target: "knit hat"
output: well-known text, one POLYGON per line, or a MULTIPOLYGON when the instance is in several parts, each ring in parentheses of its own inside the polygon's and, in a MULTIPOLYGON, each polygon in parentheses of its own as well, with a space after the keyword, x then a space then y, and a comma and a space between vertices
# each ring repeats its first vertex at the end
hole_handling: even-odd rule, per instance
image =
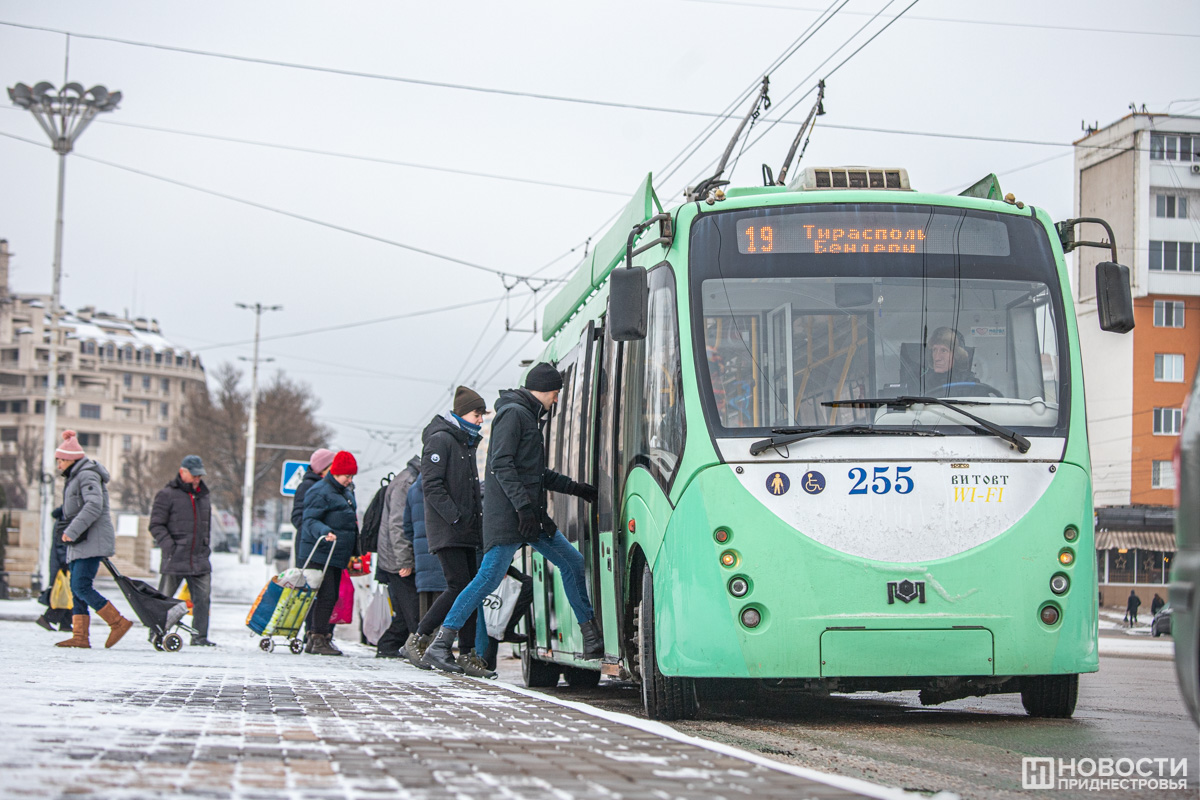
POLYGON ((85 457, 85 453, 79 443, 76 432, 72 430, 65 430, 62 435, 64 442, 55 450, 55 457, 59 459, 75 461, 85 457))
POLYGON ((339 451, 332 459, 330 467, 330 474, 335 475, 356 475, 358 471, 357 463, 353 455, 347 451, 339 451))
POLYGON ((540 362, 532 368, 526 377, 525 388, 532 391, 554 391, 561 390, 563 383, 561 375, 555 367, 545 362, 540 362))
POLYGON ((452 412, 460 417, 464 417, 469 413, 477 411, 481 413, 486 413, 486 403, 480 395, 471 389, 465 386, 460 386, 456 388, 452 412))
POLYGON ((312 453, 309 460, 309 464, 313 471, 318 472, 323 472, 332 462, 334 458, 334 452, 328 449, 323 448, 319 448, 312 453))

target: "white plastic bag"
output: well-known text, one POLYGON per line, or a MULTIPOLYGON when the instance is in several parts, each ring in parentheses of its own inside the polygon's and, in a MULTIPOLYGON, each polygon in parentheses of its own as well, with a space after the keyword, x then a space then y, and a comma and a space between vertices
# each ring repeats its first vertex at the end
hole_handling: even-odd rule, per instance
POLYGON ((280 572, 275 581, 286 588, 303 588, 306 584, 306 579, 302 570, 297 568, 290 568, 280 572))
POLYGON ((497 589, 483 600, 484 614, 488 634, 492 639, 502 640, 506 629, 512 616, 521 588, 521 583, 507 574, 497 589))
POLYGON ((370 644, 376 645, 391 624, 393 616, 393 612, 387 592, 376 589, 372 592, 363 612, 362 629, 363 634, 370 644))

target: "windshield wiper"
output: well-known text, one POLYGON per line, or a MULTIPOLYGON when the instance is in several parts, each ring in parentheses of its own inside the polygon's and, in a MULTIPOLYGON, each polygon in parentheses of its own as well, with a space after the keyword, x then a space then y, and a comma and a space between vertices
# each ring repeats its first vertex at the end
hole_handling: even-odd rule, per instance
POLYGON ((894 406, 905 408, 917 404, 931 404, 943 406, 974 421, 990 433, 1010 443, 1022 454, 1027 453, 1031 446, 1030 440, 1008 428, 997 425, 970 412, 960 406, 967 405, 985 405, 979 401, 960 400, 950 401, 939 398, 923 396, 902 396, 894 398, 876 398, 832 401, 822 403, 822 405, 835 407, 856 405, 876 407, 883 406, 894 406))
POLYGON ((841 433, 866 433, 895 435, 940 436, 945 434, 936 432, 907 429, 881 429, 869 424, 856 423, 839 426, 814 428, 775 428, 772 432, 786 435, 773 437, 752 443, 749 451, 751 455, 757 455, 771 448, 787 445, 810 438, 841 433))

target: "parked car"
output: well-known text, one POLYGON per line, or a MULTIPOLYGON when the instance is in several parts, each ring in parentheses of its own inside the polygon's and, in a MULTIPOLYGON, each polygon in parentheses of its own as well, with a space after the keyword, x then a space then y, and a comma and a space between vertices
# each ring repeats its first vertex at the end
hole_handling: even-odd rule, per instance
POLYGON ((1171 605, 1165 605, 1153 618, 1151 624, 1151 633, 1153 637, 1158 637, 1164 634, 1172 635, 1172 623, 1173 609, 1171 605))
POLYGON ((279 566, 280 570, 287 568, 291 563, 293 554, 296 535, 296 529, 289 523, 283 523, 280 528, 276 542, 273 557, 276 562, 282 562, 284 566, 279 566))
POLYGON ((1176 512, 1175 529, 1177 550, 1172 571, 1169 598, 1174 611, 1172 625, 1175 642, 1175 663, 1181 692, 1196 724, 1200 726, 1200 622, 1198 590, 1200 586, 1200 370, 1185 403, 1183 423, 1174 459, 1176 512))

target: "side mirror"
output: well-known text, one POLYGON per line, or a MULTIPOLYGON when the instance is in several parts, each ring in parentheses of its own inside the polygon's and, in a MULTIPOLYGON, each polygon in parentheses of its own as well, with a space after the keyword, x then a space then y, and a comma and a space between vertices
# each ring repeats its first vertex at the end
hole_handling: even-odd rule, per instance
POLYGON ((644 339, 647 334, 648 308, 648 279, 647 270, 643 267, 626 267, 613 270, 610 274, 610 288, 608 301, 607 326, 609 337, 615 341, 635 341, 644 339))
POLYGON ((1127 333, 1135 327, 1129 268, 1113 262, 1100 262, 1096 267, 1096 286, 1099 323, 1102 330, 1110 332, 1127 333))

